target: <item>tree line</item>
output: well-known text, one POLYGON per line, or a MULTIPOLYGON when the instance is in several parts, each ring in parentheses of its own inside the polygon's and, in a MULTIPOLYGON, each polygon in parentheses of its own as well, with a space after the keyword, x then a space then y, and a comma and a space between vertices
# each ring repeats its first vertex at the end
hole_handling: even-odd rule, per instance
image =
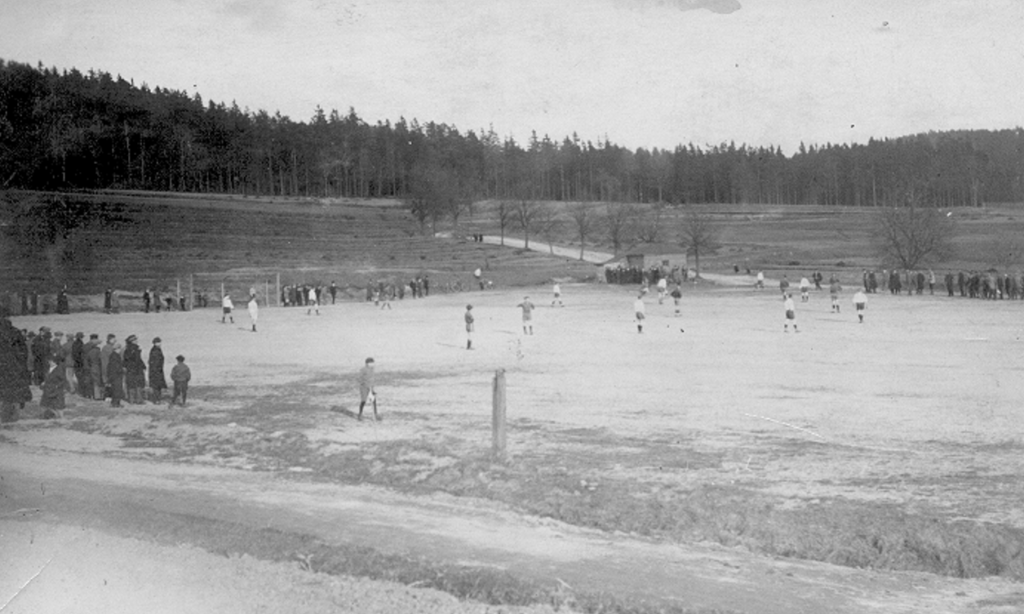
POLYGON ((699 204, 714 203, 814 204, 864 206, 902 205, 908 198, 936 207, 979 206, 986 202, 1024 202, 1024 133, 1023 129, 936 132, 853 144, 803 145, 791 156, 777 148, 728 143, 700 146, 691 143, 670 149, 628 149, 605 139, 582 140, 575 134, 557 140, 534 133, 525 144, 496 134, 493 128, 461 132, 453 126, 413 119, 367 123, 352 108, 345 114, 317 108, 306 121, 211 101, 179 91, 136 84, 100 71, 79 72, 0 60, 0 186, 33 189, 127 189, 318 197, 404 198, 422 224, 444 217, 455 219, 480 199, 699 204))

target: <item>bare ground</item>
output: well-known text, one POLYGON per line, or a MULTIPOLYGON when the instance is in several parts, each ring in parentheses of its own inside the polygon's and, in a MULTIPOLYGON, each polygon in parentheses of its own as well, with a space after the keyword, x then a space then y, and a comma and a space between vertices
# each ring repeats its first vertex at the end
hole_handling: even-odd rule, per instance
MULTIPOLYGON (((224 326, 215 312, 15 318, 15 325, 163 338, 166 354, 186 353, 195 378, 189 408, 132 406, 116 412, 101 403, 77 400, 61 422, 26 420, 0 432, 4 496, 0 501, 4 546, 23 544, 25 531, 54 536, 49 543, 70 552, 67 526, 87 526, 119 552, 122 539, 141 539, 173 558, 183 546, 160 541, 159 517, 170 527, 182 517, 316 538, 316 547, 356 545, 387 555, 500 572, 544 588, 539 598, 591 610, 604 593, 626 605, 751 612, 1008 611, 1021 607, 1021 424, 1020 303, 872 295, 865 325, 857 324, 846 296, 840 314, 831 314, 823 293, 798 306, 801 333, 782 333, 781 302, 773 291, 687 289, 681 318, 652 298, 645 333, 636 334, 627 289, 563 285, 567 308, 548 308, 547 288, 530 291, 540 306, 533 337, 520 334, 517 290, 401 301, 388 313, 363 303, 333 306, 317 319, 299 309, 263 310, 259 334, 247 333, 244 314, 224 326), (508 462, 490 460, 490 377, 499 367, 507 371, 510 428, 508 462), (355 372, 368 354, 377 358, 383 422, 355 422, 355 372), (468 298, 477 314, 476 351, 465 351, 460 315, 468 298), (123 513, 110 514, 103 501, 122 502, 123 513)), ((27 553, 0 588, 6 594, 38 570, 27 553)), ((217 550, 208 536, 186 524, 173 539, 217 550)), ((45 597, 62 581, 44 571, 32 582, 45 597)), ((88 579, 91 567, 70 566, 69 575, 88 579)), ((251 546, 261 565, 277 559, 251 546)), ((456 595, 494 599, 455 587, 456 595)))

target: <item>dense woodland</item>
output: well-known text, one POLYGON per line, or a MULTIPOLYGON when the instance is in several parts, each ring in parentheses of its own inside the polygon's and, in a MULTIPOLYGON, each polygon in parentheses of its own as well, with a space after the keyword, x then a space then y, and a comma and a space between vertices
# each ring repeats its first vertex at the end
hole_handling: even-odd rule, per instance
POLYGON ((488 130, 462 132, 450 125, 403 119, 368 124, 351 109, 345 114, 317 108, 306 121, 204 100, 183 92, 140 85, 100 72, 65 71, 0 60, 0 188, 57 189, 129 189, 323 197, 390 197, 410 200, 437 198, 468 202, 479 199, 699 203, 745 203, 877 206, 913 201, 936 206, 979 206, 985 202, 1024 202, 1024 129, 931 133, 850 145, 803 146, 789 157, 778 148, 728 144, 630 150, 604 139, 594 143, 571 135, 558 140, 534 134, 526 144, 488 130))

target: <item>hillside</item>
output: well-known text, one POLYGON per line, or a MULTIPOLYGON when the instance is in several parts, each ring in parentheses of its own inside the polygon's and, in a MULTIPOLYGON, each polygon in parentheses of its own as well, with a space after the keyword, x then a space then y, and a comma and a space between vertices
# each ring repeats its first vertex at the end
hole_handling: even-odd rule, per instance
POLYGON ((215 297, 222 281, 230 292, 244 293, 250 286, 274 288, 279 273, 281 284, 335 282, 355 297, 371 282, 407 280, 417 275, 428 274, 435 289, 457 280, 468 286, 477 267, 497 286, 544 283, 554 277, 586 278, 595 274, 593 266, 532 252, 507 249, 454 238, 436 238, 428 231, 423 234, 405 210, 392 202, 322 201, 306 199, 262 199, 220 196, 185 197, 171 194, 112 193, 55 197, 38 193, 16 192, 1 200, 0 220, 5 224, 0 253, 6 265, 0 272, 0 284, 15 291, 24 288, 50 294, 66 282, 70 295, 97 295, 107 287, 139 295, 146 286, 171 291, 179 279, 185 292, 192 274, 195 285, 215 297), (48 247, 42 247, 48 237, 35 236, 42 221, 25 215, 26 208, 57 197, 50 217, 71 228, 54 232, 48 247), (67 215, 62 205, 75 210, 67 215))

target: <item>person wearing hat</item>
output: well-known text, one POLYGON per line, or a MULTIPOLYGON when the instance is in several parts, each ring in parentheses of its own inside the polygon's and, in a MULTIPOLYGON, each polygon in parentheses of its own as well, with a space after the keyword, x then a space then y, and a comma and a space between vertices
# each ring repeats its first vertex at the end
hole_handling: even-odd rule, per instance
POLYGON ((122 355, 122 345, 118 342, 114 342, 111 346, 111 350, 107 359, 106 379, 111 399, 111 407, 121 407, 121 401, 124 397, 124 363, 122 355))
POLYGON ((472 349, 472 334, 474 330, 474 324, 475 320, 472 313, 473 305, 468 304, 464 315, 467 337, 467 350, 472 349))
POLYGON ((170 404, 172 407, 177 399, 181 396, 181 405, 185 406, 187 402, 187 392, 188 386, 191 376, 189 367, 185 363, 185 357, 179 354, 176 358, 177 363, 172 369, 170 374, 174 385, 173 395, 170 404))
POLYGON ((146 386, 146 366, 141 357, 141 350, 137 341, 137 336, 133 334, 127 337, 123 356, 125 372, 125 382, 128 402, 134 404, 144 404, 143 392, 146 386))
POLYGON ((149 354, 149 386, 152 392, 152 403, 160 403, 163 390, 167 389, 167 383, 165 379, 163 370, 164 366, 164 357, 161 346, 161 338, 157 337, 153 339, 153 345, 149 354))

